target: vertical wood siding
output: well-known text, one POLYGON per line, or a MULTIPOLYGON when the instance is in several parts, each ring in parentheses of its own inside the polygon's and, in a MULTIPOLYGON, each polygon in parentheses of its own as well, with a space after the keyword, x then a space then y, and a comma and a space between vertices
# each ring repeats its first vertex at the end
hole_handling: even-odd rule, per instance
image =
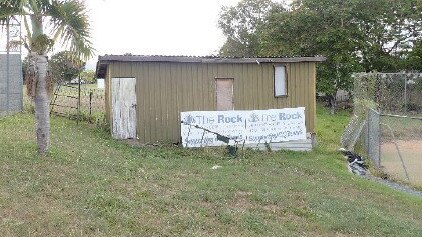
POLYGON ((234 110, 270 109, 302 106, 306 108, 306 126, 308 132, 315 132, 315 126, 316 106, 315 102, 316 84, 315 62, 286 63, 288 77, 288 97, 274 97, 274 65, 269 63, 253 64, 226 64, 212 63, 208 64, 194 63, 160 62, 114 62, 109 65, 106 79, 106 107, 107 119, 111 122, 110 103, 110 79, 117 77, 136 77, 137 109, 137 124, 139 141, 143 143, 170 142, 178 142, 180 138, 180 112, 185 111, 216 110, 215 85, 215 78, 234 78, 233 89, 234 110))
MULTIPOLYGON (((111 83, 111 77, 110 79, 111 70, 107 70, 105 78, 105 105, 106 119, 107 123, 111 125, 112 120, 111 115, 112 117, 111 108, 111 88, 112 90, 111 83)), ((110 129, 111 131, 111 126, 110 129)))

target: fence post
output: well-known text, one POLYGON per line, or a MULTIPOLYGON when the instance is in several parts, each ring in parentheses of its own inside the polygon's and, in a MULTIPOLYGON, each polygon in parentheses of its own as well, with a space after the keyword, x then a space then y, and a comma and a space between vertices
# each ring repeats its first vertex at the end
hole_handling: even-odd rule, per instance
POLYGON ((80 113, 81 99, 80 101, 81 97, 81 77, 79 72, 78 79, 78 95, 77 110, 77 124, 79 124, 80 117, 80 113))
POLYGON ((368 120, 367 127, 368 125, 367 144, 367 149, 369 158, 373 161, 378 168, 382 167, 381 166, 380 153, 380 114, 376 111, 372 109, 368 109, 368 120))
POLYGON ((404 80, 404 110, 406 114, 408 111, 407 102, 408 104, 407 99, 407 79, 405 75, 404 80))
POLYGON ((93 93, 94 92, 90 91, 89 96, 89 115, 91 116, 92 101, 93 93))

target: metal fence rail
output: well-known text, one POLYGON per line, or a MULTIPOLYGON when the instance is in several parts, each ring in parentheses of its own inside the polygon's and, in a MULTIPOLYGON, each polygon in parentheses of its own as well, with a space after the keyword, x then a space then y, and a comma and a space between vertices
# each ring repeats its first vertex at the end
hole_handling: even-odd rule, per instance
MULTIPOLYGON (((104 113, 105 109, 105 99, 104 90, 90 89, 85 89, 85 90, 81 88, 80 99, 80 112, 84 114, 104 113)), ((77 100, 71 98, 77 98, 78 94, 78 90, 74 89, 63 87, 58 91, 58 96, 55 103, 58 104, 65 104, 72 107, 77 107, 77 100)), ((61 108, 55 108, 56 112, 67 113, 71 113, 75 111, 71 109, 61 108)))
MULTIPOLYGON (((52 114, 53 113, 64 116, 73 117, 77 116, 77 110, 74 108, 78 108, 78 89, 76 85, 72 88, 64 86, 61 86, 57 92, 57 97, 54 102, 52 114)), ((89 115, 96 117, 101 116, 105 113, 105 99, 104 90, 90 89, 81 89, 80 98, 80 111, 82 116, 89 115)), ((25 108, 30 110, 34 103, 25 94, 24 99, 25 108)))

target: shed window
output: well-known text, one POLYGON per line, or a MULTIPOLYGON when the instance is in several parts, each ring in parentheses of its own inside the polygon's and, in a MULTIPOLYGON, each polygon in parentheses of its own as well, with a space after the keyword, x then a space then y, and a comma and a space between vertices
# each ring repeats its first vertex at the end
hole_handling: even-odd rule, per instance
POLYGON ((287 78, 286 67, 284 66, 275 66, 275 96, 287 96, 287 78))

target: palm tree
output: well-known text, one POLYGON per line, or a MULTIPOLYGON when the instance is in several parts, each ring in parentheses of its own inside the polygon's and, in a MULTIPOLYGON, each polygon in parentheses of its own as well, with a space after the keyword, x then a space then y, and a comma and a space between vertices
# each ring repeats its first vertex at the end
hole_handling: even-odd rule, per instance
POLYGON ((47 54, 52 48, 55 43, 60 43, 74 53, 78 59, 87 59, 93 55, 93 49, 90 39, 89 25, 87 13, 84 3, 78 0, 0 0, 0 23, 5 23, 11 18, 17 16, 21 16, 26 30, 26 37, 22 38, 20 43, 29 51, 29 62, 27 84, 27 92, 33 99, 35 103, 36 129, 36 135, 39 152, 44 155, 48 152, 50 144, 50 116, 49 109, 50 93, 52 90, 52 83, 48 68, 48 59, 47 54))

